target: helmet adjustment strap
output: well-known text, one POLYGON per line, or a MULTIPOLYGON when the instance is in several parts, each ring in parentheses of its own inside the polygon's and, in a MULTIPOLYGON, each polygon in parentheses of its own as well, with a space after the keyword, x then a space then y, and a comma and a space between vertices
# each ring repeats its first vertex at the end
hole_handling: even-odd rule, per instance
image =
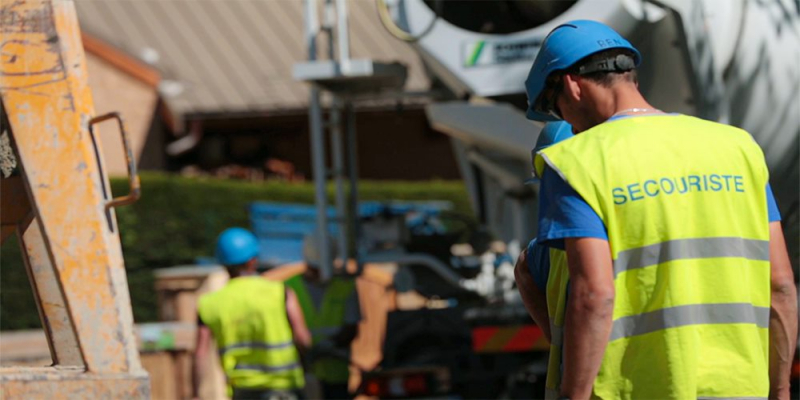
POLYGON ((624 54, 618 54, 616 57, 594 61, 580 66, 577 70, 577 75, 584 75, 596 72, 626 72, 635 69, 635 62, 632 56, 624 54))

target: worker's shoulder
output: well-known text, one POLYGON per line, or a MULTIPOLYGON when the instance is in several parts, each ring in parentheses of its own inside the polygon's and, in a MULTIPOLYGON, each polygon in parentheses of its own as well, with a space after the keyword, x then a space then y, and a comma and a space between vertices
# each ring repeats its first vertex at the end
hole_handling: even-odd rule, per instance
MULTIPOLYGON (((748 132, 738 127, 693 116, 676 113, 668 113, 666 114, 650 115, 616 119, 596 126, 575 137, 584 141, 599 140, 608 140, 612 141, 621 140, 631 135, 638 137, 644 131, 657 135, 668 134, 674 138, 683 135, 692 136, 695 140, 703 136, 707 138, 723 139, 728 142, 741 142, 747 144, 755 144, 754 139, 748 132)), ((575 141, 574 145, 581 141, 575 141)))
POLYGON ((240 293, 254 290, 258 291, 269 290, 283 290, 284 286, 283 282, 266 278, 259 276, 250 276, 248 277, 240 277, 232 279, 225 286, 218 290, 204 294, 200 296, 200 301, 224 297, 229 294, 240 293))
POLYGON ((743 129, 735 126, 715 121, 708 120, 697 117, 685 115, 678 115, 677 121, 684 124, 692 125, 705 130, 722 132, 746 139, 752 139, 750 133, 743 129))
POLYGON ((680 126, 683 134, 697 146, 702 147, 712 146, 718 150, 726 148, 732 151, 741 151, 757 158, 763 158, 763 152, 760 146, 752 135, 744 129, 734 126, 714 121, 705 120, 697 117, 685 116, 686 124, 680 126))
POLYGON ((262 289, 282 290, 285 286, 284 282, 279 280, 271 279, 260 276, 253 276, 251 277, 246 277, 244 283, 248 285, 262 289))
POLYGON ((198 311, 201 315, 206 314, 207 317, 209 312, 213 312, 212 310, 217 308, 216 305, 220 304, 219 300, 224 296, 224 287, 221 289, 201 294, 197 300, 197 305, 198 311))
POLYGON ((682 114, 671 113, 667 114, 651 115, 623 118, 610 121, 597 125, 571 138, 558 143, 543 151, 545 156, 569 156, 581 158, 588 152, 593 153, 598 149, 611 149, 616 148, 627 149, 631 139, 643 143, 657 144, 666 141, 681 141, 689 145, 693 144, 703 146, 711 143, 724 146, 748 147, 757 146, 751 135, 744 130, 737 127, 682 114), (627 144, 618 148, 619 143, 627 144))

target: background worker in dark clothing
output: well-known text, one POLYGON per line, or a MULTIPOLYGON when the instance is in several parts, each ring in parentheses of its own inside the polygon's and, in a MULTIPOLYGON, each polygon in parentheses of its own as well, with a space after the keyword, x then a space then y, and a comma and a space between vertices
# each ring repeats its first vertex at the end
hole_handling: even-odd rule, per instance
POLYGON ((327 399, 340 399, 352 397, 349 392, 348 387, 351 344, 358 334, 358 324, 361 319, 360 306, 354 278, 346 276, 335 276, 326 282, 321 280, 318 246, 312 236, 304 242, 304 257, 308 266, 303 274, 292 278, 285 283, 296 292, 307 324, 312 335, 311 372, 320 382, 323 397, 327 399))

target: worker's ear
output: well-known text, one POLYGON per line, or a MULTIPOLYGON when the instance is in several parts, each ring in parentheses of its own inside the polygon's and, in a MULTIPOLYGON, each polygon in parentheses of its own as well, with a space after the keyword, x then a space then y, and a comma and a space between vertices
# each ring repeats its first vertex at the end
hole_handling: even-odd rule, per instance
POLYGON ((582 79, 579 75, 575 74, 566 73, 563 77, 563 89, 564 95, 569 96, 569 102, 572 103, 578 102, 581 98, 582 94, 582 89, 581 85, 582 79))

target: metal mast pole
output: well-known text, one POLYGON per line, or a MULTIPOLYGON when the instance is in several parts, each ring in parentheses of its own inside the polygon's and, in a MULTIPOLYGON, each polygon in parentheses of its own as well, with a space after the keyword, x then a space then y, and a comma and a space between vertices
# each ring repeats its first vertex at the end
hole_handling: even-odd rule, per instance
POLYGON ((330 116, 332 151, 334 175, 335 179, 336 195, 337 223, 339 223, 340 233, 338 243, 338 254, 342 261, 342 266, 346 271, 346 265, 348 258, 348 208, 346 202, 343 179, 345 174, 344 155, 344 150, 341 115, 342 115, 342 102, 338 97, 334 96, 330 116))
MULTIPOLYGON (((336 190, 336 199, 337 219, 339 223, 340 233, 338 244, 339 249, 338 253, 342 261, 342 267, 346 270, 349 244, 348 225, 348 217, 355 218, 354 210, 349 210, 354 214, 349 215, 344 188, 345 167, 344 154, 344 144, 342 132, 342 100, 334 94, 331 112, 331 133, 333 165, 336 190)), ((349 42, 346 0, 335 0, 337 18, 336 23, 336 36, 338 52, 338 60, 345 69, 349 60, 349 42)), ((333 37, 330 37, 329 46, 332 55, 334 46, 333 37)), ((333 0, 328 0, 331 4, 333 0)))
POLYGON ((362 265, 361 260, 362 256, 360 248, 361 231, 357 213, 358 203, 358 167, 357 146, 356 123, 356 117, 353 104, 351 102, 347 102, 344 107, 345 111, 345 119, 348 160, 347 171, 350 184, 350 197, 348 207, 349 222, 353 230, 353 236, 355 240, 356 252, 355 256, 358 270, 357 274, 361 273, 362 265))
MULTIPOLYGON (((332 274, 332 267, 329 241, 326 188, 326 175, 324 145, 324 136, 322 120, 322 112, 320 102, 320 90, 313 84, 310 91, 309 107, 310 137, 315 189, 315 201, 317 212, 317 219, 316 244, 319 248, 320 262, 320 273, 323 280, 329 279, 332 274)), ((305 0, 305 16, 306 40, 309 52, 308 57, 309 61, 314 61, 317 57, 316 38, 319 32, 317 0, 305 0)))
POLYGON ((347 0, 336 0, 337 18, 337 30, 338 54, 340 63, 346 68, 350 60, 349 49, 349 36, 348 23, 347 0))
POLYGON ((335 198, 337 214, 335 220, 341 227, 338 249, 343 261, 348 260, 351 236, 358 242, 360 231, 357 221, 357 164, 355 136, 355 119, 352 101, 356 95, 375 94, 388 90, 402 90, 407 74, 407 68, 397 63, 381 63, 368 59, 350 60, 348 25, 347 0, 324 0, 324 19, 321 29, 317 21, 317 4, 320 0, 306 0, 306 31, 310 53, 308 62, 295 64, 294 69, 294 78, 312 84, 310 107, 311 144, 314 169, 318 218, 318 235, 321 248, 319 253, 322 258, 323 278, 331 277, 334 268, 329 240, 330 234, 327 229, 328 220, 325 185, 326 174, 324 152, 325 130, 330 129, 332 158, 332 176, 335 180, 336 193, 335 198), (316 60, 316 48, 313 42, 322 29, 327 33, 329 60, 316 60), (323 123, 319 95, 323 89, 332 95, 332 105, 327 123, 323 123), (346 179, 350 182, 350 203, 347 202, 347 191, 343 184, 346 179))

